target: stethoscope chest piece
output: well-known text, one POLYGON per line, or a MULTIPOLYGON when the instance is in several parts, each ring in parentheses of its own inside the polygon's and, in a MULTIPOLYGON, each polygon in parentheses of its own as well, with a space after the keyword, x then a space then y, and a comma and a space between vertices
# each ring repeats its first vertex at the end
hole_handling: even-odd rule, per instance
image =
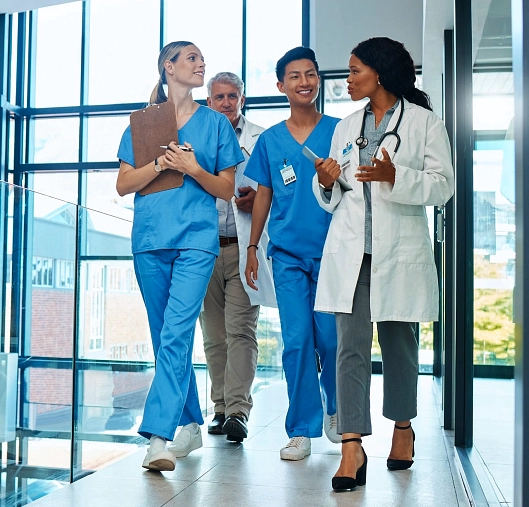
POLYGON ((361 135, 355 141, 356 145, 360 148, 358 149, 363 149, 367 146, 369 142, 368 139, 361 135))

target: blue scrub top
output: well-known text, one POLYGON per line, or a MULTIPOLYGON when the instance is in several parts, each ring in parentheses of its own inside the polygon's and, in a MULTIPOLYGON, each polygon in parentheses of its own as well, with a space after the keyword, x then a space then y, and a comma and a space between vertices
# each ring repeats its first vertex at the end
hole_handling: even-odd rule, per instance
POLYGON ((260 135, 246 168, 245 175, 255 180, 260 184, 273 190, 273 194, 268 229, 270 240, 267 254, 272 255, 276 249, 281 249, 299 258, 321 258, 325 239, 332 215, 321 208, 317 202, 312 190, 312 180, 315 173, 314 165, 302 153, 302 149, 305 144, 320 157, 327 158, 330 151, 331 141, 336 125, 341 119, 323 115, 303 145, 294 139, 284 121, 268 129, 260 135), (281 172, 284 167, 292 164, 296 180, 285 185, 281 172))
MULTIPOLYGON (((219 251, 218 228, 218 216, 216 206, 216 198, 207 192, 192 177, 185 175, 183 186, 143 196, 136 192, 134 202, 134 215, 132 233, 132 252, 136 253, 160 249, 198 249, 218 255, 219 251)), ((244 160, 238 141, 233 129, 226 116, 201 105, 178 133, 179 143, 189 142, 193 147, 197 161, 204 170, 214 174, 238 164, 244 160)), ((118 151, 118 158, 135 167, 130 126, 124 132, 118 151)))

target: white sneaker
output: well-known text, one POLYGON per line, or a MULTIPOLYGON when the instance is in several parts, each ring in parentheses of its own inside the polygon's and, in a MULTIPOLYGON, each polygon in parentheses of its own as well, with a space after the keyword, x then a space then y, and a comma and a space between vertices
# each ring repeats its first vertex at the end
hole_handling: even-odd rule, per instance
POLYGON ((150 438, 150 444, 145 458, 142 464, 142 467, 150 470, 163 471, 173 471, 175 468, 176 459, 174 455, 167 450, 165 439, 154 435, 150 438))
POLYGON ((327 437, 331 442, 336 443, 341 443, 341 435, 337 433, 337 414, 329 415, 324 411, 324 430, 327 437))
POLYGON ((301 436, 291 438, 287 445, 280 450, 280 458, 284 460, 291 460, 295 461, 304 459, 307 456, 311 454, 311 443, 310 438, 301 436))
POLYGON ((168 448, 171 453, 178 458, 185 457, 191 452, 203 446, 200 426, 196 423, 192 423, 185 426, 183 426, 168 448))

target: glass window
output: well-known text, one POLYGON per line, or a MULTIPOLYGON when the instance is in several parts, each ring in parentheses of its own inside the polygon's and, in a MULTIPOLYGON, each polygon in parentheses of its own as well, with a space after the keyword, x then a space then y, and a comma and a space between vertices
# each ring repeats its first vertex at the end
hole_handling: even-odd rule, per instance
POLYGON ((248 96, 261 96, 278 95, 277 82, 275 71, 277 61, 287 51, 302 44, 302 0, 291 0, 287 2, 280 0, 270 0, 266 2, 247 2, 247 80, 246 87, 248 96))
POLYGON ((90 5, 90 39, 88 100, 90 104, 124 103, 131 102, 147 102, 158 79, 157 64, 159 49, 159 32, 160 0, 136 0, 132 2, 125 0, 91 0, 90 5))
POLYGON ((473 80, 473 115, 474 141, 473 164, 473 195, 474 327, 473 429, 475 454, 484 462, 477 465, 487 471, 496 496, 492 502, 514 503, 513 487, 514 451, 514 381, 485 378, 480 377, 494 375, 502 369, 508 374, 515 361, 515 349, 513 311, 513 295, 515 263, 515 244, 514 145, 513 126, 515 113, 512 62, 511 3, 504 0, 492 0, 483 10, 483 5, 473 2, 473 43, 472 53, 475 57, 473 80), (497 446, 493 435, 501 427, 502 445, 497 446), (491 408, 491 394, 495 404, 491 408))
POLYGON ((34 121, 34 159, 28 161, 33 163, 76 162, 79 160, 79 118, 60 118, 58 119, 40 119, 34 121))
POLYGON ((367 99, 353 102, 347 92, 347 83, 345 78, 336 78, 334 79, 326 79, 322 80, 322 87, 324 87, 324 111, 326 115, 337 117, 342 119, 356 111, 361 109, 367 104, 367 99))
POLYGON ((124 116, 102 117, 92 117, 88 119, 88 133, 87 160, 92 162, 103 161, 115 161, 117 158, 117 152, 122 135, 129 123, 129 115, 124 116))
POLYGON ((11 80, 9 88, 9 94, 8 99, 12 104, 16 104, 16 91, 17 81, 16 83, 17 74, 16 70, 17 66, 17 61, 18 53, 16 49, 17 45, 18 31, 18 19, 16 15, 11 16, 12 22, 12 34, 11 43, 13 49, 10 56, 11 74, 11 80))
MULTIPOLYGON (((39 217, 50 218, 57 213, 60 214, 66 202, 74 204, 77 203, 78 195, 78 172, 63 172, 52 173, 37 173, 31 176, 29 187, 36 192, 32 193, 35 216, 39 217), (56 199, 49 199, 53 197, 56 199)), ((71 221, 74 217, 69 217, 62 213, 62 219, 66 221, 71 221)))
POLYGON ((39 9, 37 19, 37 34, 35 72, 35 107, 53 107, 75 105, 80 104, 80 79, 82 2, 73 2, 61 5, 39 9))
MULTIPOLYGON (((136 360, 153 361, 154 357, 145 307, 134 275, 132 259, 128 261, 104 261, 90 260, 81 264, 80 341, 80 357, 91 359, 136 360)), ((112 240, 108 237, 107 242, 112 240)))
POLYGON ((73 288, 74 284, 75 265, 73 261, 58 259, 56 262, 56 275, 55 286, 58 288, 73 288))
POLYGON ((53 287, 53 259, 37 257, 33 257, 32 278, 32 284, 35 286, 44 286, 53 287))
MULTIPOLYGON (((166 22, 166 43, 178 40, 185 40, 195 43, 205 58, 206 68, 205 86, 194 91, 193 95, 195 99, 205 99, 207 95, 207 81, 217 73, 223 71, 229 71, 241 76, 242 48, 242 0, 224 0, 220 8, 218 0, 195 0, 192 5, 193 11, 200 12, 200 29, 197 30, 197 24, 189 22, 189 15, 182 15, 182 12, 189 12, 189 3, 180 1, 165 2, 166 8, 165 16, 166 22), (219 15, 225 16, 224 20, 219 19, 219 15)), ((154 80, 152 87, 156 84, 154 80)))
POLYGON ((290 107, 285 107, 283 108, 250 109, 246 109, 245 115, 248 119, 250 121, 264 128, 268 128, 276 124, 289 118, 290 116, 290 107))
MULTIPOLYGON (((113 217, 123 218, 123 220, 117 221, 112 219, 108 220, 109 225, 115 224, 118 234, 130 237, 130 232, 132 224, 134 200, 134 194, 129 194, 122 197, 118 194, 116 188, 118 170, 111 170, 107 171, 98 171, 87 173, 87 190, 86 207, 92 210, 103 212, 113 217)), ((97 221, 100 217, 103 222, 105 215, 97 214, 96 219, 97 221)))

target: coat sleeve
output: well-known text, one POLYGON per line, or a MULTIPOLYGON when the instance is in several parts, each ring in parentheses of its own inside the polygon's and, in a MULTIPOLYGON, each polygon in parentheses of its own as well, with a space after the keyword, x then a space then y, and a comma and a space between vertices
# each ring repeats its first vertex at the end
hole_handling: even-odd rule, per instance
MULTIPOLYGON (((317 201, 321 208, 330 213, 333 213, 342 198, 343 192, 342 188, 336 180, 334 184, 330 201, 326 196, 322 188, 319 186, 317 173, 313 176, 312 189, 317 201)), ((338 128, 336 128, 333 135, 331 142, 330 154, 329 155, 332 159, 338 160, 338 128)))
POLYGON ((402 204, 419 205, 444 205, 454 193, 454 173, 451 158, 451 152, 447 133, 442 121, 433 115, 429 115, 427 123, 425 145, 424 150, 423 169, 419 170, 395 163, 396 170, 394 186, 388 183, 380 183, 381 196, 390 201, 402 204))

